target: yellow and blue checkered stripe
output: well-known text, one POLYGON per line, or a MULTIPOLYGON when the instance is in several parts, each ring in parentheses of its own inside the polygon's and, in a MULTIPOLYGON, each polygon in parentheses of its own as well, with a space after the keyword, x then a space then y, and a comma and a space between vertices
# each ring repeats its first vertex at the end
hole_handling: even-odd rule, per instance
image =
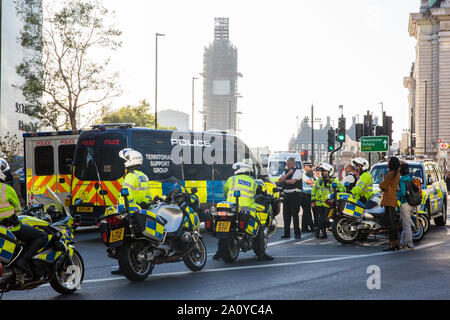
POLYGON ((353 203, 349 202, 347 202, 343 210, 345 214, 351 215, 359 219, 362 217, 364 210, 364 208, 357 205, 353 203))
POLYGON ((60 251, 51 250, 53 251, 48 251, 43 253, 36 256, 35 257, 35 258, 48 262, 53 262, 57 259, 62 255, 62 252, 60 251))
POLYGON ((147 219, 146 223, 146 227, 144 232, 148 235, 152 237, 159 239, 157 240, 162 240, 164 236, 164 225, 160 224, 160 223, 153 219, 147 219))
POLYGON ((258 231, 259 224, 258 221, 257 214, 256 210, 252 209, 248 209, 250 210, 246 210, 245 213, 250 215, 247 227, 245 231, 250 235, 255 237, 258 231))
POLYGON ((197 214, 189 207, 188 206, 186 210, 189 215, 189 218, 185 216, 184 225, 187 228, 192 228, 193 230, 197 230, 199 227, 199 219, 197 214))
POLYGON ((0 228, 0 233, 3 237, 0 237, 0 261, 4 263, 9 263, 13 257, 15 249, 16 249, 16 244, 13 242, 8 240, 7 238, 16 239, 16 238, 12 232, 5 228, 1 227, 0 228))

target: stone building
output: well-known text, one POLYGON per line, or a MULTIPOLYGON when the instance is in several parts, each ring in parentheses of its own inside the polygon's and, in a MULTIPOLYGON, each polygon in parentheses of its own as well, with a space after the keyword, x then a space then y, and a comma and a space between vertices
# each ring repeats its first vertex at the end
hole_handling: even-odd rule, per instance
POLYGON ((450 0, 420 0, 420 12, 410 14, 409 29, 409 35, 417 40, 416 49, 416 58, 409 76, 404 78, 404 86, 409 92, 409 125, 415 154, 425 154, 429 157, 438 159, 439 146, 437 141, 450 142, 450 0))

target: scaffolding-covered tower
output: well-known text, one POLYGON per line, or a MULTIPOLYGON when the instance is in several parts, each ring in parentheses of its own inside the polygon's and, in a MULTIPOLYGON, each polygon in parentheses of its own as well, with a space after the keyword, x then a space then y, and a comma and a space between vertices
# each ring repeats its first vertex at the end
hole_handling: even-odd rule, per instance
POLYGON ((229 40, 229 18, 215 18, 214 36, 214 40, 204 51, 203 80, 203 103, 204 129, 209 130, 222 130, 235 133, 236 123, 237 101, 237 79, 238 75, 237 68, 237 49, 229 40))

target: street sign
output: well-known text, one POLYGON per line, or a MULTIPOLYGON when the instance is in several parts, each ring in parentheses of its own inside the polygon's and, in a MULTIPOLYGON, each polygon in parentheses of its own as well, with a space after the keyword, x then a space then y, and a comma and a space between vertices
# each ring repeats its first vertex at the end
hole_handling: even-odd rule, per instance
POLYGON ((361 137, 361 151, 364 152, 387 152, 389 149, 389 140, 388 136, 365 136, 361 137))

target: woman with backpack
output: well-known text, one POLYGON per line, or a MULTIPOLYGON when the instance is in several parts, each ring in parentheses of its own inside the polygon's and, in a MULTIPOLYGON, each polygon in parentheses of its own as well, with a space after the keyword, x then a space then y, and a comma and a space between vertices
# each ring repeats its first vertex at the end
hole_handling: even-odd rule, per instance
POLYGON ((411 219, 411 215, 414 208, 408 202, 407 194, 408 186, 407 184, 412 184, 412 180, 409 174, 409 167, 407 163, 403 162, 400 166, 400 170, 399 191, 397 191, 397 196, 401 204, 400 208, 400 212, 402 224, 402 231, 400 239, 400 248, 408 250, 413 250, 414 246, 412 236, 411 219))
POLYGON ((385 251, 392 251, 399 250, 398 231, 397 220, 395 214, 395 209, 397 206, 397 195, 396 191, 399 183, 400 175, 398 171, 400 166, 400 162, 398 158, 394 157, 391 157, 388 162, 388 173, 380 184, 379 186, 381 191, 383 192, 381 200, 380 205, 385 208, 385 217, 390 230, 389 235, 389 240, 388 247, 382 250, 385 251))

